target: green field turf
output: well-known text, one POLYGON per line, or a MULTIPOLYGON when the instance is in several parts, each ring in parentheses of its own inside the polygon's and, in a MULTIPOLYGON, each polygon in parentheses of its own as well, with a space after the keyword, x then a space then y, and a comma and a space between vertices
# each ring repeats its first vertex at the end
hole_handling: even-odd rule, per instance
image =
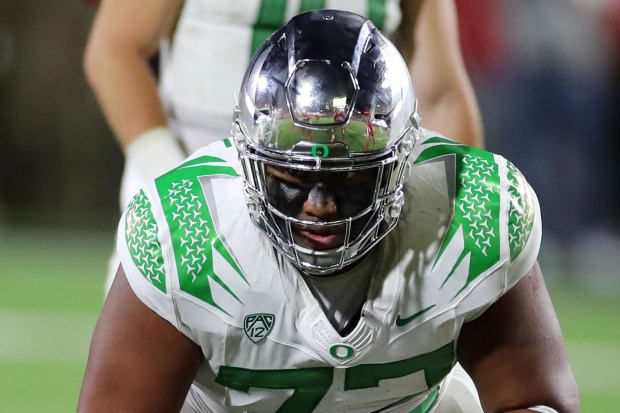
MULTIPOLYGON (((2 265, 0 282, 0 413, 70 412, 75 410, 92 330, 102 303, 102 286, 113 235, 92 233, 57 233, 25 231, 11 231, 0 228, 0 261, 2 265)), ((567 342, 570 359, 580 387, 583 413, 616 412, 620 403, 620 388, 616 375, 620 368, 620 323, 616 320, 620 310, 620 292, 610 293, 604 297, 592 295, 572 287, 554 285, 552 289, 552 297, 557 308, 567 342)))
MULTIPOLYGON (((305 137, 310 142, 318 144, 326 144, 331 143, 333 138, 335 142, 343 142, 345 136, 349 151, 354 152, 363 152, 367 150, 380 150, 386 147, 388 135, 381 127, 374 127, 375 136, 371 140, 367 135, 367 127, 365 122, 356 121, 352 121, 346 126, 343 134, 342 128, 337 127, 333 130, 313 130, 310 139, 309 134, 309 130, 296 127, 291 120, 280 120, 278 132, 272 136, 273 143, 277 148, 290 149, 300 140, 300 135, 305 137)), ((328 118, 323 121, 332 122, 328 118)))
POLYGON ((0 260, 2 267, 0 281, 0 413, 29 412, 70 412, 75 410, 87 355, 90 338, 103 298, 102 286, 108 256, 112 246, 112 234, 86 234, 19 232, 11 232, 0 229, 0 260))

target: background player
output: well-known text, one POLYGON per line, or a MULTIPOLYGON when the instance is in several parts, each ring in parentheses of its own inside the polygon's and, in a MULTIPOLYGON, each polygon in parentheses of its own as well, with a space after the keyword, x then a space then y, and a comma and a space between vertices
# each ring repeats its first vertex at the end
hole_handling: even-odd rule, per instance
POLYGON ((412 0, 399 1, 291 1, 257 0, 246 2, 242 8, 237 3, 206 0, 159 0, 146 2, 142 0, 103 0, 94 24, 85 55, 85 71, 111 127, 125 151, 127 159, 121 194, 121 207, 125 206, 142 183, 140 176, 149 179, 179 162, 185 155, 210 142, 228 136, 230 127, 230 108, 234 104, 233 93, 253 52, 269 35, 294 14, 318 7, 345 9, 370 16, 381 29, 392 35, 417 75, 416 89, 423 102, 421 112, 426 125, 470 145, 482 146, 482 129, 474 95, 463 65, 459 48, 454 5, 451 0, 420 1, 412 0), (147 59, 159 50, 161 54, 161 68, 159 89, 147 59), (442 122, 447 115, 451 122, 442 122))

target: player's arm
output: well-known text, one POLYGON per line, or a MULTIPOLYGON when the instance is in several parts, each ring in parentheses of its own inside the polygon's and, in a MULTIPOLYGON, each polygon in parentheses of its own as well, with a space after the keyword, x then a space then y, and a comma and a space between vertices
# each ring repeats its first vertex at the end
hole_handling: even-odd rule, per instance
POLYGON ((128 282, 121 266, 106 300, 92 339, 88 362, 79 399, 78 413, 111 412, 154 413, 179 411, 193 378, 202 359, 201 349, 170 324, 144 305, 135 295, 128 282))
POLYGON ((548 406, 562 413, 579 412, 579 398, 575 380, 567 360, 565 347, 559 323, 542 277, 539 265, 535 264, 528 274, 478 318, 463 325, 458 344, 458 359, 475 382, 485 412, 529 412, 528 407, 541 405, 548 406))
POLYGON ((126 147, 136 136, 149 129, 167 124, 157 90, 156 82, 147 60, 157 51, 160 39, 166 35, 175 19, 181 0, 103 0, 99 7, 87 45, 84 57, 84 67, 87 78, 94 90, 106 117, 122 146, 126 147))
POLYGON ((413 82, 420 105, 420 112, 423 127, 437 131, 450 138, 471 146, 484 147, 483 130, 480 112, 470 80, 463 62, 459 41, 457 16, 453 0, 402 0, 401 5, 403 16, 396 38, 400 50, 408 61, 413 74, 413 82))
POLYGON ((144 179, 150 179, 171 168, 185 158, 185 154, 166 126, 166 119, 157 88, 156 81, 148 63, 148 58, 155 53, 163 36, 167 35, 176 19, 182 0, 102 0, 97 13, 84 55, 84 68, 86 76, 97 97, 106 118, 129 159, 133 159, 144 179))

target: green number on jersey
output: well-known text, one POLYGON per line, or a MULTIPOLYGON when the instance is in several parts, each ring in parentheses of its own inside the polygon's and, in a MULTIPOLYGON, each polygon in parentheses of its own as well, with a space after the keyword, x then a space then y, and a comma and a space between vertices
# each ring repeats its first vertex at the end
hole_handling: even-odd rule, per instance
MULTIPOLYGON (((297 412, 312 412, 327 392, 333 381, 333 367, 325 367, 279 370, 253 370, 241 368, 222 366, 216 378, 217 383, 239 391, 248 392, 250 387, 274 389, 294 389, 293 394, 282 405, 277 411, 278 413, 297 412)), ((431 388, 438 384, 450 371, 454 364, 454 343, 450 343, 432 352, 396 362, 377 364, 365 364, 346 369, 344 390, 351 390, 378 387, 381 380, 403 377, 424 370, 427 388, 431 388)), ((432 406, 437 396, 437 392, 433 391, 421 405, 414 409, 414 413, 426 413, 432 406)))
POLYGON ((424 371, 427 388, 431 388, 440 382, 442 378, 449 373, 453 366, 454 352, 454 343, 450 343, 432 352, 407 359, 394 362, 379 364, 364 364, 352 367, 346 370, 345 383, 344 390, 350 390, 361 389, 373 387, 378 387, 380 380, 390 379, 402 377, 420 371, 424 371))
POLYGON ((252 387, 275 389, 294 389, 293 395, 283 403, 277 412, 311 412, 328 390, 332 383, 333 376, 331 367, 308 368, 283 370, 253 370, 231 367, 221 366, 215 382, 233 389, 246 392, 252 387))

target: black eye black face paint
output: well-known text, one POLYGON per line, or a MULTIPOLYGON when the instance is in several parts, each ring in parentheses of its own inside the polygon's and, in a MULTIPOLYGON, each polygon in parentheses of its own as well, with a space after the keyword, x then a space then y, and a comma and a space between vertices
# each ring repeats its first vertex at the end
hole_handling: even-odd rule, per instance
POLYGON ((358 183, 353 183, 345 181, 340 186, 336 193, 336 202, 339 206, 341 210, 341 214, 345 217, 350 217, 359 213, 371 204, 373 197, 373 193, 372 189, 365 185, 361 185, 358 183))
POLYGON ((352 217, 372 205, 378 170, 377 168, 351 172, 312 172, 290 169, 278 168, 269 166, 266 170, 266 195, 270 204, 283 214, 292 217, 297 217, 302 211, 305 202, 321 204, 329 202, 335 206, 336 210, 332 218, 341 219, 352 217))
POLYGON ((296 217, 300 212, 311 188, 307 188, 295 183, 286 181, 272 174, 266 174, 266 193, 268 200, 277 210, 286 215, 292 217, 296 217))

